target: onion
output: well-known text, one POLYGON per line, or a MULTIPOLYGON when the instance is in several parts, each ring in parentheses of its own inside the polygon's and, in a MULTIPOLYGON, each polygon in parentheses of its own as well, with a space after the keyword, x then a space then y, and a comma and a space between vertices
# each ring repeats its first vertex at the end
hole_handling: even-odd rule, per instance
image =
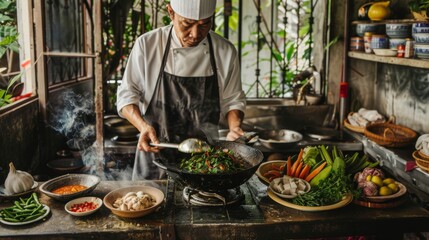
POLYGON ((367 182, 363 183, 363 188, 362 188, 364 196, 373 196, 377 195, 378 191, 377 185, 374 183, 370 181, 365 181, 367 182))

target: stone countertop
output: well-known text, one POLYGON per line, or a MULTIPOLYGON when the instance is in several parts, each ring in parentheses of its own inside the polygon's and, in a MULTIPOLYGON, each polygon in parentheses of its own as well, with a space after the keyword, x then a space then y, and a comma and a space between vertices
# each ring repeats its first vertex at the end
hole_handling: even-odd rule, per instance
MULTIPOLYGON (((56 201, 39 192, 40 201, 51 208, 51 213, 41 221, 21 226, 11 226, 0 224, 0 238, 10 239, 176 239, 277 239, 334 236, 380 235, 387 239, 400 236, 404 233, 411 232, 429 232, 429 212, 415 203, 407 195, 404 203, 397 207, 381 209, 363 207, 352 203, 342 208, 328 211, 310 212, 301 211, 283 206, 266 197, 262 197, 257 200, 247 200, 238 207, 192 207, 177 203, 177 194, 170 194, 173 183, 164 179, 159 181, 102 181, 90 195, 102 198, 110 191, 120 187, 136 185, 148 185, 156 187, 166 192, 166 200, 158 211, 138 219, 125 219, 115 216, 104 205, 97 213, 84 217, 75 217, 68 214, 64 209, 65 203, 56 201), (250 217, 242 215, 234 215, 240 207, 250 214, 256 213, 256 217, 250 217)), ((8 207, 12 203, 2 202, 0 208, 8 207)))

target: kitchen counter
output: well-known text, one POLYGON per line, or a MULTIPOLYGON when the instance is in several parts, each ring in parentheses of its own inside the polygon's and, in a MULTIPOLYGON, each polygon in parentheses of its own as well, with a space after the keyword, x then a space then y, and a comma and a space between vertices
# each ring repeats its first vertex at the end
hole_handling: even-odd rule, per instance
MULTIPOLYGON (((258 198, 248 190, 246 200, 238 206, 222 207, 190 207, 183 202, 172 189, 181 187, 172 180, 161 180, 159 181, 102 181, 91 194, 102 198, 110 191, 119 187, 135 185, 148 185, 157 187, 166 193, 166 200, 159 210, 147 216, 136 219, 123 219, 114 215, 104 206, 97 212, 92 215, 84 217, 75 217, 68 214, 64 209, 65 203, 56 201, 39 192, 40 201, 51 207, 51 212, 44 220, 27 225, 19 226, 9 226, 2 224, 0 228, 0 238, 12 239, 180 239, 278 239, 335 236, 368 235, 379 235, 386 239, 402 238, 402 233, 429 232, 429 212, 415 203, 407 195, 405 203, 398 207, 386 209, 376 209, 359 206, 352 203, 342 208, 328 211, 308 212, 296 210, 283 206, 264 196, 258 198)), ((2 202, 0 208, 8 207, 10 203, 2 202)), ((246 183, 241 186, 244 190, 251 184, 246 183)))

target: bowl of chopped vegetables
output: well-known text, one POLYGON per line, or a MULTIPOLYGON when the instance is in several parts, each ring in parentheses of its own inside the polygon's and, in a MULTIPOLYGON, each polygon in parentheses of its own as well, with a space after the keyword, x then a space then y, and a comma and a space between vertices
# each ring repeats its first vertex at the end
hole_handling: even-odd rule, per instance
POLYGON ((94 197, 83 197, 75 199, 74 199, 68 202, 65 206, 65 210, 70 214, 74 216, 86 216, 91 214, 97 211, 103 204, 102 200, 100 198, 94 197))

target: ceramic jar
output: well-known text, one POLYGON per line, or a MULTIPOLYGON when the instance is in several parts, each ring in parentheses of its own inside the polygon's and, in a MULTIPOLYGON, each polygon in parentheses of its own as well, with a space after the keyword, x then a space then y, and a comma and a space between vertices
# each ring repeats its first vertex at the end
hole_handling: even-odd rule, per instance
POLYGON ((364 39, 361 37, 354 37, 350 38, 350 51, 364 51, 364 39))
POLYGON ((389 38, 385 35, 372 35, 371 42, 371 48, 374 49, 388 49, 389 47, 389 38))
POLYGON ((364 35, 364 45, 365 53, 372 53, 371 42, 372 37, 373 33, 371 32, 365 32, 364 35))

